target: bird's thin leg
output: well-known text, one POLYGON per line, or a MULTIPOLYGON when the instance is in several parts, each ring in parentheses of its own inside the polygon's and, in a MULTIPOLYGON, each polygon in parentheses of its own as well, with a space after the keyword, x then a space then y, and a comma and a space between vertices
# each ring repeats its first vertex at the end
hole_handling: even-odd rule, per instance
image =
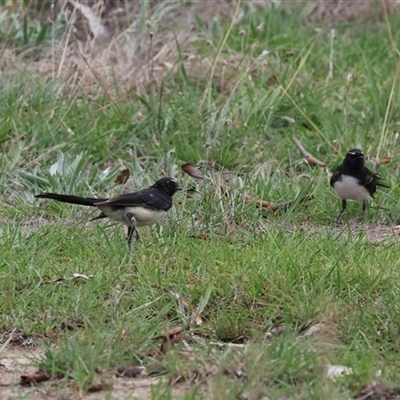
POLYGON ((128 228, 127 238, 126 238, 129 250, 130 252, 131 250, 131 246, 132 236, 135 229, 135 228, 131 226, 129 227, 128 228))
POLYGON ((140 242, 141 238, 140 240, 140 236, 136 228, 135 229, 135 236, 136 242, 140 242))
POLYGON ((135 232, 135 238, 137 242, 138 240, 138 233, 136 229, 136 220, 132 214, 128 213, 127 215, 128 221, 129 219, 130 226, 128 226, 127 240, 128 248, 129 246, 129 251, 131 251, 131 245, 133 233, 135 232))
POLYGON ((342 215, 346 208, 346 201, 344 198, 342 201, 342 208, 339 215, 336 220, 335 223, 336 226, 338 224, 340 220, 342 215))
POLYGON ((367 202, 365 199, 362 203, 362 210, 363 212, 362 223, 366 222, 365 221, 365 216, 367 208, 367 202))

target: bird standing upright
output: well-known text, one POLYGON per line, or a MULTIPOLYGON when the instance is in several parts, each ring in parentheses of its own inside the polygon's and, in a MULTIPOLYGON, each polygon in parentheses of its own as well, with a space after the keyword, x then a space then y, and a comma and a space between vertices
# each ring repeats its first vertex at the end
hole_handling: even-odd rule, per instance
POLYGON ((390 187, 382 183, 378 174, 371 172, 365 165, 363 152, 359 149, 351 149, 348 152, 343 162, 334 171, 330 180, 330 184, 335 190, 337 194, 342 200, 342 208, 340 213, 336 220, 337 224, 346 208, 346 200, 352 200, 362 202, 363 218, 364 223, 367 205, 367 201, 372 198, 378 186, 387 188, 390 187))
POLYGON ((110 198, 88 198, 71 195, 66 195, 51 193, 45 193, 34 196, 37 198, 53 199, 62 202, 87 206, 97 207, 101 212, 98 216, 90 220, 94 220, 104 218, 109 218, 114 221, 123 223, 128 229, 127 242, 130 249, 133 233, 137 241, 141 240, 136 228, 154 224, 166 215, 172 206, 172 196, 182 187, 172 178, 162 178, 155 183, 150 187, 137 192, 124 194, 110 198))

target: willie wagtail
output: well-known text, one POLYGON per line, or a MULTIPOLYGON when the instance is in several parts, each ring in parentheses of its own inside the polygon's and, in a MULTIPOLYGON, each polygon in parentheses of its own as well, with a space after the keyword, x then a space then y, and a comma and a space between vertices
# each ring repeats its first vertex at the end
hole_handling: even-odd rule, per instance
POLYGON ((176 192, 183 188, 172 178, 162 178, 150 187, 134 193, 129 193, 110 198, 88 198, 71 195, 66 195, 50 193, 45 193, 34 196, 37 198, 43 198, 52 199, 67 203, 96 207, 102 212, 92 220, 104 218, 109 218, 114 221, 123 223, 128 229, 127 242, 130 249, 133 233, 135 234, 136 241, 141 240, 136 228, 154 224, 164 217, 172 206, 172 197, 176 192))
POLYGON ((372 172, 364 165, 364 159, 363 152, 359 149, 351 149, 347 154, 341 165, 338 166, 334 171, 330 180, 330 184, 335 190, 337 194, 342 200, 342 208, 340 213, 336 220, 337 224, 346 208, 346 200, 352 200, 362 202, 363 218, 363 222, 365 219, 367 201, 374 196, 372 195, 376 192, 377 186, 389 188, 390 187, 382 183, 379 175, 372 172))

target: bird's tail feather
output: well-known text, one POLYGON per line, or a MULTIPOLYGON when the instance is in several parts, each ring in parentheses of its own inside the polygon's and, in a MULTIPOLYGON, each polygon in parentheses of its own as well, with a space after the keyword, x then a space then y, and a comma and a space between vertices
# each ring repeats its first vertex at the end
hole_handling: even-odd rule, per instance
POLYGON ((377 186, 386 188, 390 188, 391 187, 387 185, 380 182, 379 183, 378 181, 377 186))
POLYGON ((81 197, 73 195, 66 195, 51 193, 44 193, 34 196, 37 198, 43 198, 56 200, 62 202, 87 206, 95 206, 95 204, 104 201, 108 200, 107 199, 97 198, 91 198, 81 197))
POLYGON ((377 181, 376 185, 380 187, 389 188, 391 187, 382 182, 381 178, 379 177, 381 176, 375 176, 377 177, 377 181))

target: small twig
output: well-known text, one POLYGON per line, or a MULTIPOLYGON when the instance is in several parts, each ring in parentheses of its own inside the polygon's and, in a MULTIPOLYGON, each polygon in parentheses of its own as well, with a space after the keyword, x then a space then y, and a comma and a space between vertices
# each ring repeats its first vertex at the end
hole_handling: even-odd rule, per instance
MULTIPOLYGON (((275 212, 279 210, 279 209, 286 210, 294 204, 298 200, 294 199, 296 200, 290 200, 285 202, 279 203, 271 203, 270 205, 267 209, 267 211, 275 212)), ((311 194, 307 194, 309 195, 302 196, 297 202, 302 203, 313 199, 315 197, 311 194)))
POLYGON ((304 157, 307 162, 310 166, 317 166, 324 167, 327 165, 321 161, 317 159, 305 150, 305 149, 301 144, 299 140, 295 137, 293 137, 292 140, 300 152, 304 157))
MULTIPOLYGON (((274 213, 279 210, 283 210, 285 211, 294 204, 296 203, 298 199, 290 200, 285 202, 279 203, 273 203, 268 201, 260 200, 254 200, 248 193, 244 193, 244 199, 245 203, 254 203, 257 207, 261 208, 266 211, 274 213)), ((301 197, 297 202, 301 203, 308 201, 314 198, 313 194, 308 194, 301 197)), ((225 185, 220 185, 221 189, 226 196, 228 196, 229 190, 225 185)))
MULTIPOLYGON (((290 200, 285 202, 279 203, 272 203, 267 201, 259 200, 253 200, 250 195, 246 194, 245 197, 245 201, 248 203, 255 203, 257 207, 261 208, 266 211, 272 212, 273 213, 279 210, 286 210, 294 204, 297 200, 290 200)), ((308 195, 303 196, 299 199, 299 203, 304 203, 302 202, 308 201, 314 198, 312 194, 308 194, 308 195)))
POLYGON ((245 195, 245 202, 247 203, 251 203, 255 202, 258 208, 259 207, 265 209, 269 209, 273 203, 267 201, 259 200, 253 200, 253 199, 250 195, 246 194, 245 195))

